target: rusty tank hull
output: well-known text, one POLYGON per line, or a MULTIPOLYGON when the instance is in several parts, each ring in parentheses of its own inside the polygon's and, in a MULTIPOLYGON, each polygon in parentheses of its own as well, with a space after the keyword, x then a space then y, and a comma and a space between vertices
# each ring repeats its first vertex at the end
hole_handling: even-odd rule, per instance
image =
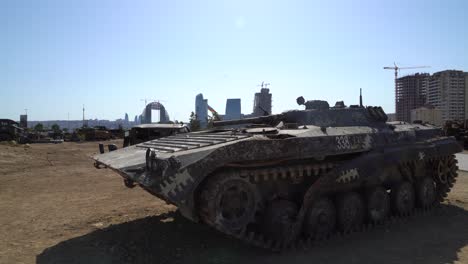
POLYGON ((417 208, 427 209, 442 201, 456 181, 458 167, 454 154, 463 150, 453 137, 444 137, 440 129, 430 125, 387 122, 387 116, 380 107, 350 107, 314 108, 311 102, 305 110, 297 110, 252 119, 215 122, 217 129, 170 136, 146 142, 119 150, 95 156, 96 166, 110 168, 122 176, 127 186, 138 185, 152 194, 178 207, 182 215, 196 222, 203 222, 224 233, 255 245, 275 249, 291 246, 300 241, 322 239, 336 232, 351 232, 368 223, 380 223, 392 215, 407 215, 417 208))

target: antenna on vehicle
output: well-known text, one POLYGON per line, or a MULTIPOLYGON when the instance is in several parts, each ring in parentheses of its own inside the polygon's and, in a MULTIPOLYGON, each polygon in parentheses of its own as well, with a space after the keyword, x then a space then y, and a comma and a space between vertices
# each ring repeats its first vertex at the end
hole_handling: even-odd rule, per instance
POLYGON ((360 107, 363 107, 362 98, 362 88, 360 88, 360 99, 359 97, 360 101, 360 107))

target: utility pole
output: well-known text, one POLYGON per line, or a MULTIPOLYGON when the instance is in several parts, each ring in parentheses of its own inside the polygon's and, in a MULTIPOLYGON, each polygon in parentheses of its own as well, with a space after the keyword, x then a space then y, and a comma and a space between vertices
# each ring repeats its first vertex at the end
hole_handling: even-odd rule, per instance
POLYGON ((82 108, 83 114, 83 122, 82 126, 85 127, 85 107, 83 103, 83 110, 82 108))

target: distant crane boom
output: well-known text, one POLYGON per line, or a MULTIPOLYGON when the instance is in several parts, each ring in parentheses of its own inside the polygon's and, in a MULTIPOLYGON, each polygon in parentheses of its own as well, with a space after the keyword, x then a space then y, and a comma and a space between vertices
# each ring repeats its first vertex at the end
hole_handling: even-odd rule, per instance
POLYGON ((404 67, 398 67, 395 62, 393 67, 386 66, 388 67, 383 67, 383 69, 394 70, 395 72, 395 82, 398 77, 398 71, 404 69, 413 69, 426 68, 430 68, 430 66, 420 66, 404 67))
POLYGON ((216 110, 213 109, 215 108, 213 108, 209 105, 207 105, 207 109, 213 114, 218 114, 216 110))

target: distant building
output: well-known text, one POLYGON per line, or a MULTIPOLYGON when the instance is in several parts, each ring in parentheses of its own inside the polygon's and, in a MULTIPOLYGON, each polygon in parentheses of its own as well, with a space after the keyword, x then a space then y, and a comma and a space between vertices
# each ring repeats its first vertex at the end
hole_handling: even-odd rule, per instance
MULTIPOLYGON (((241 98, 231 98, 226 100, 226 107, 224 115, 217 113, 221 120, 227 120, 248 118, 260 116, 264 116, 266 114, 272 114, 272 95, 269 91, 269 89, 265 88, 267 84, 262 83, 260 92, 254 94, 254 105, 252 114, 242 114, 241 103, 241 98)), ((208 121, 208 110, 214 114, 216 112, 213 108, 209 106, 207 98, 206 100, 201 93, 196 96, 195 101, 195 113, 197 120, 199 120, 201 128, 206 128, 208 121)))
POLYGON ((268 115, 272 113, 272 95, 267 88, 262 88, 260 92, 259 93, 255 93, 254 100, 254 104, 252 116, 264 116, 266 111, 268 115))
POLYGON ((203 93, 202 95, 201 93, 197 95, 195 101, 195 112, 197 120, 199 120, 201 129, 202 128, 206 128, 207 127, 208 119, 208 100, 203 98, 203 93))
POLYGON ((241 99, 227 99, 226 103, 226 107, 225 114, 223 118, 223 120, 241 119, 242 114, 241 113, 241 99))
POLYGON ((125 113, 125 116, 124 121, 126 125, 129 123, 129 118, 127 113, 125 113))
MULTIPOLYGON (((82 128, 83 120, 43 120, 41 121, 28 121, 28 128, 32 128, 39 123, 43 124, 44 128, 50 128, 53 124, 57 124, 62 128, 67 128, 71 132, 78 128, 82 128)), ((109 129, 117 129, 122 122, 123 119, 119 119, 111 121, 112 120, 94 119, 90 119, 85 121, 87 122, 89 127, 104 126, 109 129)), ((130 122, 129 126, 133 126, 135 124, 132 122, 130 122)))
POLYGON ((396 114, 394 113, 387 113, 387 118, 388 116, 387 122, 397 121, 396 116, 396 114))
POLYGON ((429 123, 438 126, 442 126, 444 122, 442 118, 442 111, 430 105, 425 105, 427 106, 420 107, 416 109, 411 110, 411 122, 417 121, 421 121, 425 123, 429 123))
POLYGON ((138 123, 138 115, 135 115, 134 120, 134 124, 137 125, 138 123))
POLYGON ((25 128, 29 127, 28 126, 27 121, 28 123, 27 119, 27 115, 20 115, 20 124, 19 122, 20 127, 25 128))
POLYGON ((452 120, 457 120, 464 121, 468 116, 467 112, 468 110, 468 73, 466 72, 454 70, 448 70, 435 73, 429 78, 427 93, 427 103, 441 110, 442 118, 443 121, 452 120))
POLYGON ((170 120, 169 116, 164 106, 159 102, 155 101, 148 104, 147 104, 142 113, 140 117, 141 117, 140 123, 142 124, 159 123, 168 123, 170 120), (159 113, 155 112, 160 116, 152 116, 154 111, 152 110, 156 110, 160 112, 159 113))
POLYGON ((398 121, 402 121, 411 122, 411 110, 421 107, 425 104, 426 100, 426 92, 428 81, 430 75, 427 73, 417 73, 417 74, 401 77, 396 80, 396 93, 395 100, 396 118, 398 121))

